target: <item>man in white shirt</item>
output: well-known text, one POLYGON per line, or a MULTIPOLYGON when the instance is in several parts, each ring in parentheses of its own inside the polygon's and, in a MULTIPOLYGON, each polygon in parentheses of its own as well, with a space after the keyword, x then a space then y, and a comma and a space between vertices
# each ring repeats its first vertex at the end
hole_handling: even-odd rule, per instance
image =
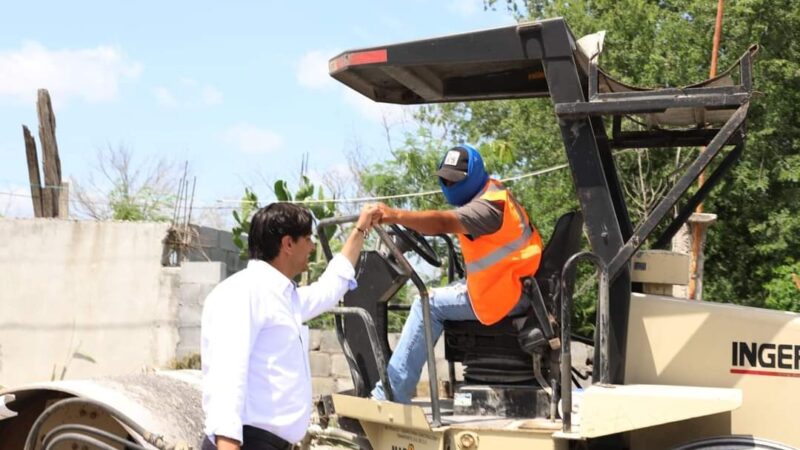
POLYGON ((289 203, 273 203, 259 210, 252 218, 248 239, 250 260, 246 268, 220 283, 208 296, 204 305, 201 330, 201 355, 203 375, 203 408, 205 417, 206 448, 215 443, 218 450, 238 450, 287 449, 302 439, 309 424, 311 411, 311 382, 308 358, 308 327, 302 324, 333 307, 348 290, 355 288, 354 269, 368 229, 380 220, 380 210, 374 205, 364 207, 340 254, 334 257, 317 282, 298 289, 292 279, 307 269, 309 256, 315 247, 311 237, 313 217, 307 208, 289 203))

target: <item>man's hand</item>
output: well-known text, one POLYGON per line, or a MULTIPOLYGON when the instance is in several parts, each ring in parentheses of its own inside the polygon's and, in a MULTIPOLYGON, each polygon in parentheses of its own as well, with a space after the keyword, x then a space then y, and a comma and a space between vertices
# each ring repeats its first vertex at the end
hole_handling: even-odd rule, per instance
POLYGON ((383 213, 379 207, 380 204, 366 204, 362 209, 360 213, 359 218, 356 223, 356 227, 362 230, 367 230, 380 222, 383 213))
POLYGON ((216 442, 217 450, 240 450, 241 446, 237 440, 222 436, 216 436, 216 442))
POLYGON ((341 252, 351 263, 355 267, 365 239, 368 232, 373 225, 379 223, 382 214, 378 206, 373 204, 368 204, 363 207, 353 230, 342 248, 341 252))
POLYGON ((380 217, 380 223, 396 223, 397 217, 397 210, 388 206, 381 202, 376 204, 375 204, 381 214, 380 217))

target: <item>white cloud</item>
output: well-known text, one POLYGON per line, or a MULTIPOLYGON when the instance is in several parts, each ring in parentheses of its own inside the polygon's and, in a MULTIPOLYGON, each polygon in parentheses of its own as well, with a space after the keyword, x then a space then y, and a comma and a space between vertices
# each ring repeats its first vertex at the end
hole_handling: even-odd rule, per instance
POLYGON ((482 11, 483 8, 481 0, 450 0, 447 7, 449 10, 458 14, 465 17, 472 16, 482 11))
POLYGON ((277 151, 282 147, 284 140, 282 136, 271 130, 257 127, 251 124, 241 123, 231 127, 225 131, 223 137, 225 141, 234 145, 241 151, 245 153, 258 155, 271 153, 277 151))
POLYGON ((364 117, 372 121, 380 123, 384 123, 388 126, 400 124, 406 121, 406 108, 400 105, 381 103, 376 102, 366 97, 354 90, 346 89, 344 92, 344 99, 346 103, 353 107, 364 117))
POLYGON ((51 50, 36 42, 26 42, 19 49, 0 51, 0 97, 11 97, 25 103, 35 103, 37 89, 44 88, 49 89, 55 103, 65 103, 69 100, 76 98, 89 102, 104 102, 116 99, 120 84, 124 81, 138 78, 142 70, 141 64, 130 60, 117 47, 101 46, 95 48, 51 50))
POLYGON ((317 50, 306 53, 300 60, 297 67, 296 79, 299 85, 311 89, 320 89, 329 87, 333 85, 331 77, 329 76, 328 63, 330 56, 335 54, 335 51, 317 50))
POLYGON ((169 107, 174 107, 178 105, 178 102, 174 95, 165 87, 155 87, 154 91, 158 104, 169 107))

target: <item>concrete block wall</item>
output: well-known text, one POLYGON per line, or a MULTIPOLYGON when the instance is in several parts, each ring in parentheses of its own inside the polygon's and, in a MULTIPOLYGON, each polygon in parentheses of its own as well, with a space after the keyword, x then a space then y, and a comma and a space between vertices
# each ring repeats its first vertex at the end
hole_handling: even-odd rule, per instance
POLYGON ((238 268, 238 253, 228 232, 208 229, 204 236, 212 236, 203 245, 209 255, 196 255, 201 262, 184 262, 182 267, 162 267, 164 243, 169 223, 59 220, 55 219, 0 219, 0 267, 0 385, 8 387, 61 377, 62 370, 67 379, 134 373, 149 368, 166 368, 174 360, 199 351, 202 302, 214 286, 227 276, 230 269, 225 261, 232 260, 238 268), (213 252, 215 243, 223 247, 218 252, 213 252), (205 256, 219 259, 210 263, 205 256))
POLYGON ((239 256, 239 250, 233 242, 232 235, 229 231, 222 230, 201 226, 192 226, 197 234, 197 238, 193 246, 185 256, 188 261, 198 262, 211 261, 220 262, 225 264, 226 276, 232 275, 246 266, 246 261, 242 261, 239 256))
POLYGON ((225 263, 212 261, 213 262, 184 262, 179 269, 178 312, 177 322, 178 332, 178 340, 175 357, 179 359, 195 353, 199 353, 200 347, 200 332, 203 303, 205 299, 215 286, 227 277, 227 268, 225 263))
POLYGON ((103 222, 47 219, 0 219, 0 277, 0 385, 11 386, 50 379, 55 369, 56 378, 67 365, 66 379, 139 372, 144 365, 165 366, 174 356, 178 333, 175 325, 178 307, 177 297, 173 296, 177 286, 175 273, 163 270, 161 259, 168 223, 103 222))
MULTIPOLYGON (((345 357, 341 350, 335 330, 310 330, 310 350, 309 359, 312 377, 312 390, 314 395, 323 395, 350 389, 353 387, 350 371, 345 357)), ((448 373, 448 366, 444 356, 444 347, 441 338, 434 349, 437 363, 438 375, 440 379, 447 379, 448 373)), ((418 387, 418 393, 428 392, 428 382, 427 365, 425 365, 418 387)), ((399 333, 392 333, 387 337, 391 348, 395 347, 399 338, 399 333)), ((460 364, 456 364, 456 379, 462 379, 460 364)))

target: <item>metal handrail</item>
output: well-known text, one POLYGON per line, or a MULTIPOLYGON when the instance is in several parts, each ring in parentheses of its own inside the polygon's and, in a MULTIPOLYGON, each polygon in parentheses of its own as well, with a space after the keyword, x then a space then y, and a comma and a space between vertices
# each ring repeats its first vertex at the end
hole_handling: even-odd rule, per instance
POLYGON ((572 402, 571 357, 571 320, 573 289, 575 281, 575 267, 580 260, 588 260, 596 266, 599 277, 598 319, 597 323, 595 352, 599 351, 599 384, 610 384, 609 355, 610 350, 609 339, 610 328, 609 295, 609 275, 606 263, 596 254, 589 252, 581 252, 570 257, 562 268, 561 283, 561 337, 562 341, 560 370, 563 432, 567 433, 572 432, 571 420, 572 402))
POLYGON ((419 291, 423 317, 423 323, 425 335, 431 399, 432 419, 431 426, 436 427, 441 426, 441 414, 438 396, 438 390, 437 385, 438 381, 435 362, 434 347, 431 325, 430 301, 427 289, 423 281, 412 267, 386 231, 379 226, 375 227, 381 239, 387 246, 397 261, 410 277, 412 281, 419 291))
MULTIPOLYGON (((434 347, 431 325, 430 298, 424 282, 419 276, 389 235, 381 226, 375 225, 373 227, 401 267, 403 275, 409 276, 412 281, 419 291, 422 310, 425 335, 430 388, 432 416, 432 426, 437 427, 441 425, 441 413, 438 396, 437 382, 438 382, 435 360, 434 347)), ((327 260, 333 259, 327 235, 323 229, 327 226, 357 221, 358 217, 354 215, 324 219, 319 222, 317 228, 318 236, 327 260)), ((382 384, 392 392, 386 372, 386 365, 385 360, 378 363, 378 369, 382 384)), ((378 343, 369 337, 374 348, 379 349, 378 343)), ((340 336, 340 342, 345 343, 343 336, 340 336)), ((376 361, 379 357, 377 353, 382 350, 376 350, 376 361)), ((337 326, 337 335, 342 331, 337 326)), ((372 329, 377 333, 372 323, 372 329)))
MULTIPOLYGON (((375 352, 375 358, 378 369, 378 372, 383 388, 387 400, 392 401, 394 397, 386 369, 386 358, 379 340, 375 324, 372 318, 365 309, 358 307, 334 307, 330 312, 336 315, 350 315, 357 316, 363 320, 367 331, 369 341, 375 352)), ((339 330, 337 328, 337 335, 339 330)), ((364 388, 369 389, 369 387, 364 388)))

